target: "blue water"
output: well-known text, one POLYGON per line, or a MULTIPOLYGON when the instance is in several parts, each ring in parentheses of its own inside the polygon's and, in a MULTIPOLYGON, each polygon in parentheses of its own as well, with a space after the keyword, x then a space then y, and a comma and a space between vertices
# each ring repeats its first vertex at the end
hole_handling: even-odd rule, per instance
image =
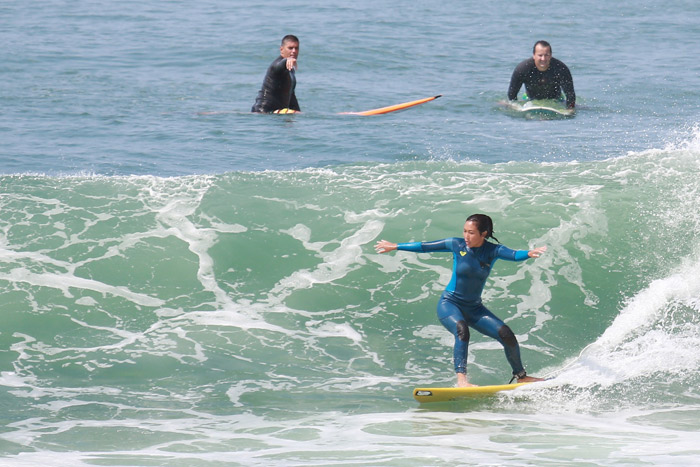
MULTIPOLYGON (((698 463, 700 332, 700 213, 700 66, 695 48, 700 39, 699 6, 687 0, 656 5, 628 1, 546 5, 538 2, 408 4, 400 2, 255 3, 91 1, 2 2, 0 37, 0 293, 0 465, 690 465, 698 463), (492 215, 498 238, 513 249, 548 245, 546 256, 520 264, 498 262, 483 294, 487 305, 516 331, 528 372, 555 378, 538 388, 455 404, 418 405, 411 396, 414 386, 452 386, 451 339, 435 317, 435 305, 450 276, 451 259, 445 255, 375 254, 372 245, 380 238, 396 241, 429 240, 460 235, 464 218, 475 211, 492 215), (512 70, 544 38, 573 73, 579 105, 574 119, 525 119, 501 108, 512 70), (303 114, 279 116, 249 114, 265 71, 287 32, 301 37, 297 92, 303 114), (407 111, 376 117, 337 115, 438 95, 442 98, 407 111)), ((500 384, 510 375, 498 344, 473 332, 469 358, 470 379, 479 384, 500 384)))

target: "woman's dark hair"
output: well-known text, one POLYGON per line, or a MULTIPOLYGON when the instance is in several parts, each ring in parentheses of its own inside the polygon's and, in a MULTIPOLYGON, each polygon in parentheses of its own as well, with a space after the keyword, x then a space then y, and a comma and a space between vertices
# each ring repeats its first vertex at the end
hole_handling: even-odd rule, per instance
POLYGON ((491 218, 487 215, 483 214, 473 214, 467 218, 466 222, 472 222, 476 223, 477 228, 480 233, 487 232, 486 239, 493 238, 496 242, 501 243, 493 234, 493 222, 491 218))

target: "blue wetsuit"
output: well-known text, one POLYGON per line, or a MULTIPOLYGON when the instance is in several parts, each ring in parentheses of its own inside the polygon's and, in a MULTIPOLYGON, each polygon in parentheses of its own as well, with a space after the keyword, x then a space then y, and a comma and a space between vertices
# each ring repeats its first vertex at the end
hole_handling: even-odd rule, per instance
POLYGON ((456 237, 430 242, 399 243, 396 249, 417 252, 453 252, 453 272, 452 277, 440 299, 437 308, 437 314, 442 324, 455 336, 454 353, 454 366, 457 373, 466 373, 467 356, 469 337, 469 327, 497 340, 503 345, 507 359, 512 368, 514 375, 524 374, 524 368, 521 362, 519 346, 513 333, 508 326, 491 312, 482 304, 481 295, 487 278, 495 261, 501 259, 512 261, 522 261, 528 258, 528 250, 512 250, 502 245, 485 242, 479 248, 468 248, 464 239, 456 237))

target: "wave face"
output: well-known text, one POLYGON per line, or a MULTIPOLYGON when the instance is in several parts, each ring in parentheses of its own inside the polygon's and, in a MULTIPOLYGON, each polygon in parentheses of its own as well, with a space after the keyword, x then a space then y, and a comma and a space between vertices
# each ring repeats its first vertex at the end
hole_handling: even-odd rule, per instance
MULTIPOLYGON (((596 162, 486 164, 444 161, 349 165, 332 168, 179 177, 9 176, 0 177, 0 302, 2 306, 0 404, 4 409, 3 451, 33 461, 62 446, 84 446, 81 452, 59 454, 58 462, 139 462, 152 458, 202 462, 230 460, 230 451, 242 451, 241 463, 312 463, 319 459, 371 463, 399 461, 447 463, 459 458, 460 447, 441 448, 440 454, 426 454, 425 446, 441 446, 445 438, 484 424, 475 460, 495 449, 512 451, 534 441, 551 453, 570 445, 565 439, 544 439, 548 429, 591 438, 610 452, 644 448, 648 458, 663 461, 666 452, 685 460, 685 444, 697 429, 698 365, 700 361, 700 258, 698 254, 700 139, 696 136, 680 144, 596 162), (380 237, 394 241, 429 240, 460 235, 465 217, 475 211, 491 214, 499 240, 514 249, 548 245, 546 256, 520 264, 497 262, 486 288, 483 301, 516 331, 529 373, 557 377, 540 389, 431 411, 416 407, 411 397, 412 386, 452 385, 451 338, 434 316, 437 299, 450 277, 451 259, 448 254, 375 254, 372 245, 380 237), (522 421, 543 434, 506 433, 522 421), (615 434, 619 430, 641 435, 636 441, 615 434)), ((497 343, 473 332, 469 358, 470 379, 482 385, 507 381, 510 370, 497 343)), ((528 459, 536 461, 541 454, 530 449, 528 459)))

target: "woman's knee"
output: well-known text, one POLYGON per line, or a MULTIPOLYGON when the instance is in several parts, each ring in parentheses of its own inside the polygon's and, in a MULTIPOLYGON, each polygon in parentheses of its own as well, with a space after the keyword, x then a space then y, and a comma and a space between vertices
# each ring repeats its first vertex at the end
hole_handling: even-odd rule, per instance
POLYGON ((468 325, 467 325, 466 321, 462 320, 461 320, 457 322, 456 326, 457 336, 460 340, 464 342, 468 342, 470 338, 470 334, 468 325))
POLYGON ((504 324, 499 328, 498 333, 499 336, 504 345, 512 347, 518 345, 517 339, 513 332, 508 326, 504 324))

